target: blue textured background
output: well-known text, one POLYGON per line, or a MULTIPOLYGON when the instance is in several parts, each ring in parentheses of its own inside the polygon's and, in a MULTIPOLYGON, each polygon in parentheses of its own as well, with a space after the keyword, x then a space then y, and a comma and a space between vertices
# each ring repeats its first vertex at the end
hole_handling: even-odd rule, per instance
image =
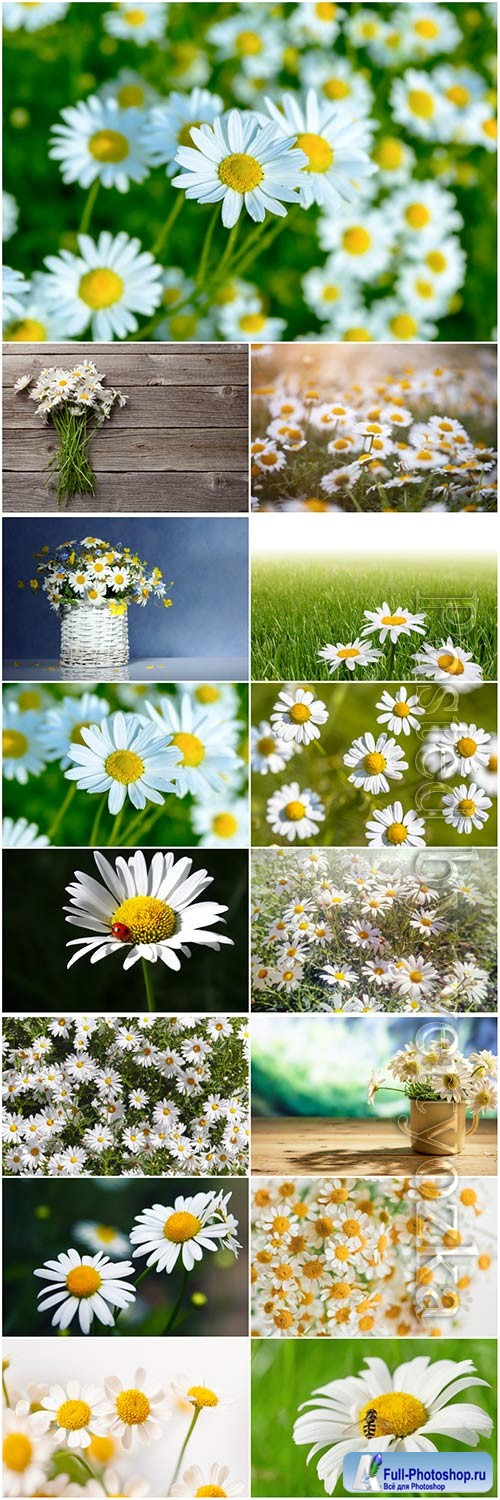
POLYGON ((17 589, 17 581, 35 576, 36 564, 32 555, 46 545, 53 547, 69 539, 79 541, 87 535, 99 535, 114 545, 128 545, 152 566, 160 566, 167 588, 173 578, 173 607, 167 611, 151 602, 145 609, 134 605, 128 613, 132 655, 231 657, 247 655, 248 525, 246 518, 178 518, 166 517, 82 519, 58 518, 8 518, 3 524, 4 620, 4 654, 5 658, 58 657, 60 630, 58 618, 39 595, 17 589))

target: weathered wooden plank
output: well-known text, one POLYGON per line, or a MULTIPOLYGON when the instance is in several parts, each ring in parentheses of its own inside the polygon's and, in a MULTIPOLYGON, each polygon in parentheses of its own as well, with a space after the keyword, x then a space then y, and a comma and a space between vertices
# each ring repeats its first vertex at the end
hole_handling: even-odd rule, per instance
MULTIPOLYGON (((246 386, 240 385, 196 386, 192 388, 188 384, 168 387, 134 387, 125 408, 114 407, 111 420, 113 428, 156 428, 163 430, 174 428, 240 427, 246 429, 248 407, 246 386)), ((40 432, 42 424, 33 402, 14 393, 10 385, 4 392, 3 405, 3 418, 4 430, 13 430, 23 433, 32 430, 40 432)), ((24 466, 24 443, 21 439, 18 450, 18 464, 24 466)))
MULTIPOLYGON (((190 512, 194 514, 234 512, 244 513, 248 512, 248 483, 245 473, 228 471, 224 473, 197 471, 189 474, 178 471, 169 473, 154 472, 141 475, 140 485, 136 474, 108 474, 102 481, 98 475, 95 496, 77 497, 71 507, 70 514, 99 513, 103 515, 117 513, 163 513, 190 512)), ((5 512, 40 514, 58 510, 54 492, 47 491, 43 480, 35 474, 4 473, 3 490, 3 504, 5 512)))
MULTIPOLYGON (((145 435, 134 429, 115 433, 111 423, 108 428, 102 429, 92 441, 92 462, 96 473, 125 472, 134 471, 142 477, 145 472, 170 470, 191 471, 213 469, 223 471, 247 468, 246 445, 246 430, 238 428, 219 428, 195 430, 172 429, 166 432, 150 431, 145 435)), ((57 447, 57 437, 51 430, 43 428, 37 433, 30 431, 23 435, 23 471, 28 472, 41 472, 57 447)), ((16 470, 18 462, 18 443, 14 434, 8 432, 4 434, 3 457, 4 470, 16 470)))
POLYGON ((3 345, 3 387, 12 386, 20 373, 29 372, 35 374, 48 365, 60 364, 67 367, 84 358, 92 358, 109 385, 117 385, 125 391, 133 386, 164 385, 248 384, 248 351, 246 346, 221 345, 97 345, 93 344, 31 345, 24 343, 17 345, 8 343, 3 345))
MULTIPOLYGON (((423 1157, 412 1151, 410 1141, 400 1129, 396 1120, 371 1120, 297 1117, 254 1118, 252 1122, 252 1171, 257 1174, 293 1176, 322 1173, 336 1175, 347 1174, 362 1177, 405 1174, 409 1175, 421 1170, 423 1157)), ((495 1176, 497 1170, 496 1121, 481 1120, 476 1135, 468 1138, 462 1154, 443 1159, 448 1169, 451 1163, 459 1176, 495 1176)))

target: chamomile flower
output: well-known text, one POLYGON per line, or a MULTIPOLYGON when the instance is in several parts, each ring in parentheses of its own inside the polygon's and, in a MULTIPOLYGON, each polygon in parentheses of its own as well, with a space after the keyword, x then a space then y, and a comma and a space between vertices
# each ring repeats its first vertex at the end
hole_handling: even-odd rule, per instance
POLYGON ((207 1409, 223 1408, 232 1405, 234 1401, 234 1397, 220 1387, 216 1389, 204 1383, 195 1384, 191 1382, 190 1377, 181 1375, 172 1382, 172 1388, 176 1396, 185 1402, 189 1402, 193 1409, 199 1411, 207 1409))
POLYGON ((109 705, 105 699, 92 692, 84 692, 81 697, 66 697, 55 705, 49 707, 45 712, 41 732, 45 753, 49 761, 58 761, 62 769, 66 769, 71 763, 69 749, 72 744, 83 745, 82 730, 102 723, 109 713, 109 705))
POLYGON ((239 766, 238 758, 233 747, 233 736, 224 712, 207 711, 204 705, 198 705, 189 693, 183 693, 178 704, 172 697, 162 697, 158 706, 146 703, 147 712, 157 733, 168 734, 172 750, 177 750, 178 760, 175 775, 177 796, 183 797, 188 793, 204 797, 207 793, 221 793, 227 778, 233 777, 239 766))
POLYGON ((20 28, 29 32, 33 32, 56 23, 64 17, 68 9, 68 0, 38 0, 38 3, 30 3, 30 0, 5 0, 2 12, 3 25, 7 31, 13 31, 20 28))
POLYGON ((147 1266, 155 1266, 157 1272, 172 1273, 180 1257, 185 1270, 190 1271, 202 1260, 204 1251, 214 1251, 222 1247, 237 1255, 239 1246, 236 1238, 237 1222, 226 1210, 230 1194, 224 1195, 212 1191, 199 1193, 187 1198, 180 1196, 175 1199, 173 1208, 157 1204, 138 1215, 130 1234, 130 1242, 138 1247, 133 1252, 134 1258, 144 1255, 148 1257, 147 1266))
POLYGON ((425 312, 415 305, 409 312, 399 296, 379 299, 370 310, 371 315, 370 326, 372 339, 377 341, 405 343, 426 341, 434 339, 437 333, 437 327, 425 312))
POLYGON ((378 660, 382 654, 377 648, 372 648, 365 642, 357 638, 352 642, 347 644, 337 643, 335 647, 333 644, 327 644, 317 652, 318 657, 326 662, 331 676, 337 670, 344 666, 352 673, 359 667, 364 667, 378 660))
POLYGON ((453 12, 441 4, 421 0, 416 4, 404 4, 399 6, 392 16, 392 24, 401 31, 406 51, 416 58, 426 59, 438 54, 445 55, 460 45, 462 38, 460 30, 453 12))
POLYGON ((105 1402, 102 1388, 89 1384, 82 1384, 77 1380, 69 1380, 66 1386, 58 1385, 51 1386, 47 1394, 41 1397, 40 1406, 45 1418, 45 1430, 50 1427, 50 1436, 58 1446, 66 1446, 70 1449, 86 1448, 91 1444, 92 1435, 102 1436, 106 1432, 102 1423, 102 1415, 105 1402))
POLYGON ((210 931, 213 925, 221 921, 228 908, 213 901, 197 903, 197 899, 213 881, 204 868, 191 873, 193 862, 189 857, 176 860, 172 853, 155 853, 148 868, 144 854, 139 850, 127 860, 118 855, 114 866, 98 850, 93 855, 103 883, 81 872, 67 888, 71 904, 64 908, 68 923, 91 931, 92 936, 70 941, 67 946, 77 949, 68 962, 68 968, 82 957, 89 957, 92 963, 123 950, 125 971, 141 959, 153 962, 160 961, 176 972, 181 968, 180 954, 189 958, 191 944, 207 946, 218 952, 222 944, 233 946, 233 940, 224 935, 210 931))
POLYGON ((417 694, 409 695, 407 689, 403 684, 393 696, 388 690, 384 690, 376 706, 379 711, 377 715, 378 722, 385 724, 391 733, 409 735, 411 731, 419 728, 419 719, 425 714, 425 710, 421 705, 417 694))
POLYGON ((374 811, 372 819, 367 822, 366 827, 367 842, 374 847, 390 846, 425 847, 425 821, 412 810, 405 812, 400 802, 396 802, 383 809, 378 809, 374 811))
POLYGON ((490 736, 488 763, 477 769, 476 774, 476 780, 480 787, 496 796, 498 788, 498 745, 497 736, 490 736))
POLYGON ((269 315, 263 309, 259 297, 254 297, 242 307, 238 307, 231 304, 223 307, 218 316, 220 330, 226 340, 241 341, 252 343, 257 339, 275 342, 279 341, 282 337, 286 327, 286 323, 284 319, 269 315))
POLYGON ((294 753, 294 742, 284 740, 268 721, 261 721, 259 725, 251 727, 251 763, 253 771, 262 774, 272 773, 276 774, 285 768, 286 763, 294 753))
POLYGON ((302 285, 305 303, 315 312, 317 317, 323 320, 334 320, 340 309, 354 317, 356 306, 356 282, 350 281, 346 276, 339 273, 338 263, 335 253, 330 256, 322 267, 314 267, 302 276, 302 285))
POLYGON ((199 846, 213 848, 247 847, 249 836, 249 817, 248 798, 243 796, 236 797, 227 791, 217 796, 212 796, 191 808, 191 821, 193 829, 199 839, 199 846))
POLYGON ((382 605, 374 611, 364 610, 364 616, 368 623, 363 627, 362 636, 378 633, 379 642, 383 645, 388 637, 392 644, 396 644, 400 636, 409 637, 413 632, 421 635, 425 635, 425 613, 413 614, 404 607, 399 605, 393 610, 387 601, 383 601, 382 605))
POLYGON ((4 708, 2 727, 3 776, 8 780, 15 780, 25 786, 31 774, 37 776, 44 770, 46 759, 42 736, 42 718, 36 711, 28 710, 22 714, 16 704, 4 708))
POLYGON ((314 0, 301 0, 295 5, 290 21, 291 33, 300 44, 314 44, 325 47, 330 48, 338 35, 342 21, 347 13, 337 4, 314 3, 314 0))
POLYGON ((52 1319, 52 1326, 64 1329, 68 1327, 76 1315, 82 1332, 87 1335, 95 1316, 103 1325, 114 1326, 113 1308, 123 1309, 135 1301, 135 1291, 127 1279, 133 1274, 134 1268, 131 1261, 114 1262, 100 1252, 93 1256, 87 1255, 81 1256, 72 1248, 66 1253, 60 1253, 57 1259, 45 1262, 43 1267, 35 1270, 34 1274, 50 1284, 38 1294, 38 1310, 42 1313, 55 1306, 56 1310, 52 1319))
POLYGON ((100 1414, 100 1428, 120 1441, 126 1451, 132 1449, 136 1436, 146 1444, 161 1438, 163 1425, 170 1420, 171 1413, 166 1404, 166 1393, 157 1387, 157 1381, 147 1377, 144 1368, 138 1368, 134 1375, 134 1385, 126 1388, 117 1377, 109 1377, 104 1380, 105 1395, 100 1414))
POLYGON ((441 237, 463 226, 463 220, 456 208, 453 194, 439 186, 436 182, 419 180, 410 183, 395 193, 388 207, 388 215, 397 234, 403 237, 405 247, 418 244, 420 250, 434 240, 437 235, 441 237))
POLYGON ((436 728, 433 744, 440 757, 442 775, 475 776, 477 772, 487 765, 489 760, 491 735, 475 725, 462 721, 436 728))
POLYGON ((306 210, 314 203, 329 211, 338 210, 339 200, 350 203, 360 196, 360 182, 374 174, 377 170, 369 155, 371 137, 369 121, 341 113, 335 103, 320 99, 315 88, 310 88, 302 100, 291 94, 285 94, 279 105, 269 98, 265 100, 268 113, 280 132, 286 139, 295 136, 298 149, 305 153, 299 199, 306 210))
POLYGON ((145 0, 139 5, 133 3, 118 3, 113 10, 105 12, 103 23, 105 30, 112 36, 122 40, 130 40, 142 47, 150 42, 163 40, 168 11, 168 5, 156 0, 154 4, 145 0))
POLYGON ((293 691, 281 690, 271 712, 271 723, 274 730, 285 743, 293 742, 306 745, 320 737, 320 727, 328 720, 328 710, 322 700, 315 698, 314 692, 296 687, 293 691))
POLYGON ((167 101, 155 105, 149 112, 142 126, 141 137, 152 165, 167 165, 167 172, 170 177, 176 172, 175 158, 179 146, 192 146, 191 129, 193 125, 198 128, 203 124, 212 124, 224 110, 223 98, 207 89, 196 87, 186 94, 175 92, 170 93, 167 101))
POLYGON ((114 99, 104 100, 94 95, 62 110, 62 124, 56 124, 52 130, 49 156, 60 163, 64 183, 77 182, 82 188, 89 188, 97 179, 104 188, 115 188, 121 193, 126 193, 131 182, 142 183, 149 172, 149 155, 142 138, 142 115, 135 109, 122 111, 114 99))
POLYGON ((493 802, 475 782, 469 784, 463 783, 453 789, 443 797, 443 817, 445 822, 456 829, 459 834, 470 835, 474 828, 479 830, 488 821, 489 811, 493 802))
POLYGON ((80 1221, 74 1227, 74 1232, 78 1239, 87 1244, 92 1251, 106 1251, 109 1255, 118 1256, 125 1254, 129 1251, 129 1240, 127 1236, 117 1229, 107 1224, 94 1221, 80 1221))
POLYGON ((263 222, 267 212, 281 216, 286 216, 285 202, 296 202, 302 168, 307 164, 306 152, 296 148, 293 131, 283 138, 273 123, 263 126, 255 115, 244 115, 234 108, 211 125, 193 126, 191 131, 192 147, 178 146, 176 161, 184 170, 173 179, 173 186, 186 190, 186 197, 205 203, 222 202, 222 222, 227 229, 236 223, 243 207, 255 222, 263 222))
POLYGON ((172 1496, 194 1497, 205 1494, 231 1497, 242 1495, 245 1487, 231 1478, 229 1468, 225 1465, 213 1463, 205 1476, 198 1465, 193 1465, 183 1473, 181 1480, 174 1484, 171 1490, 172 1496))
POLYGON ((283 786, 268 799, 266 815, 267 820, 274 832, 286 838, 291 843, 298 839, 309 839, 318 835, 320 825, 326 814, 321 800, 312 789, 301 790, 299 783, 295 782, 283 786))
POLYGON ((4 849, 15 848, 28 848, 47 847, 50 843, 49 837, 39 833, 38 824, 30 823, 23 817, 14 820, 9 817, 5 817, 2 824, 2 844, 4 849))
POLYGON ((2 1476, 4 1497, 21 1497, 27 1494, 34 1495, 41 1492, 52 1453, 52 1444, 45 1432, 45 1421, 38 1412, 30 1412, 28 1401, 19 1401, 13 1409, 4 1407, 2 1421, 3 1434, 2 1455, 3 1465, 2 1476))
POLYGON ((78 235, 79 254, 63 249, 59 256, 49 255, 45 261, 48 272, 39 278, 49 306, 57 307, 66 320, 67 336, 72 339, 91 327, 92 336, 99 341, 122 339, 138 328, 136 312, 149 317, 162 302, 162 268, 148 251, 142 251, 140 242, 121 231, 115 236, 104 230, 95 242, 87 233, 78 235))
POLYGON ((397 745, 395 740, 383 733, 375 740, 371 732, 356 738, 347 753, 343 755, 344 764, 351 768, 348 780, 358 787, 373 795, 389 792, 390 788, 390 779, 402 779, 403 772, 408 769, 408 763, 405 759, 402 749, 397 745))
POLYGON ((446 105, 441 91, 429 73, 410 68, 402 77, 395 78, 391 87, 391 101, 393 117, 395 121, 409 129, 418 138, 433 141, 440 137, 440 129, 447 116, 446 105))
POLYGON ((273 77, 282 65, 283 42, 281 29, 269 18, 269 12, 263 12, 259 4, 239 6, 236 14, 213 24, 207 33, 208 39, 217 50, 217 55, 224 64, 228 57, 236 58, 243 73, 250 79, 273 77))
POLYGON ((480 684, 483 679, 483 668, 473 661, 472 654, 455 645, 450 636, 435 648, 425 641, 422 650, 414 655, 414 675, 452 687, 458 691, 480 684))
POLYGON ((114 814, 121 810, 128 796, 134 807, 142 810, 148 801, 161 805, 164 801, 164 794, 176 791, 175 779, 180 762, 178 750, 172 742, 172 734, 160 731, 157 726, 142 723, 135 714, 112 713, 102 724, 80 729, 82 744, 72 744, 68 749, 69 760, 73 763, 65 773, 67 778, 76 782, 79 789, 91 794, 108 793, 108 810, 114 814))
POLYGON ((301 71, 304 84, 316 90, 330 106, 334 106, 338 117, 344 113, 347 118, 361 118, 370 114, 373 100, 372 90, 364 73, 355 70, 347 58, 335 54, 323 56, 320 51, 316 50, 305 54, 301 60, 301 71))
POLYGON ((338 278, 349 277, 356 280, 368 281, 385 270, 389 264, 394 243, 394 229, 386 212, 379 209, 369 209, 357 205, 353 208, 345 208, 336 212, 335 217, 330 216, 320 220, 318 228, 319 243, 323 249, 334 253, 329 263, 338 278))
POLYGON ((415 165, 415 155, 410 146, 396 135, 382 135, 377 141, 372 151, 372 158, 378 169, 378 181, 386 187, 391 188, 395 185, 406 182, 411 175, 415 165))
POLYGON ((423 1000, 431 997, 437 989, 439 978, 437 971, 432 963, 426 960, 422 955, 411 956, 394 966, 391 975, 391 981, 397 993, 412 1002, 423 1000))

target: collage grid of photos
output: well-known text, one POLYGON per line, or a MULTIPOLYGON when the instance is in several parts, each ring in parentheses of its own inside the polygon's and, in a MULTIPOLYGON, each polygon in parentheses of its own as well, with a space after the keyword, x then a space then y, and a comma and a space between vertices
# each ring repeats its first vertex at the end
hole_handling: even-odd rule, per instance
POLYGON ((366 1493, 497 1494, 497 770, 498 590, 496 290, 496 4, 458 0, 137 0, 3 0, 2 705, 3 792, 2 1493, 8 1497, 234 1497, 291 1500, 366 1493))

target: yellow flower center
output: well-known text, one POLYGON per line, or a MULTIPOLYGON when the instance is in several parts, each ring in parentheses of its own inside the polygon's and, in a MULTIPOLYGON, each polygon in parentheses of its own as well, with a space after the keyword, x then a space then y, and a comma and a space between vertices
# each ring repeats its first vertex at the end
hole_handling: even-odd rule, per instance
POLYGON ((239 319, 239 324, 241 331, 251 333, 259 333, 265 325, 266 317, 264 313, 249 313, 244 315, 239 319))
POLYGON ((385 626, 398 626, 406 624, 406 617, 402 615, 389 615, 381 618, 381 623, 385 626))
POLYGON ((87 306, 95 310, 101 310, 110 306, 119 301, 124 289, 124 283, 121 277, 112 269, 105 267, 98 267, 85 273, 80 280, 78 294, 87 306))
POLYGON ((417 333, 418 325, 415 319, 407 314, 400 314, 393 317, 390 321, 390 328, 396 337, 404 340, 412 338, 417 333))
POLYGON ((81 1298, 91 1297, 102 1286, 102 1279, 99 1273, 94 1267, 85 1265, 75 1266, 67 1275, 66 1284, 68 1289, 72 1295, 81 1298))
POLYGON ((489 759, 487 769, 493 773, 496 773, 498 766, 498 758, 496 754, 492 754, 489 759))
POLYGON ((213 703, 218 701, 220 697, 220 691, 216 686, 209 684, 201 684, 196 690, 194 695, 198 702, 204 705, 213 703))
POLYGON ((117 94, 117 101, 121 109, 126 109, 136 107, 140 107, 144 102, 144 89, 138 84, 129 83, 122 85, 117 94))
POLYGON ((143 1392, 135 1388, 129 1388, 120 1392, 116 1399, 116 1411, 122 1422, 128 1426, 136 1426, 146 1421, 150 1414, 151 1409, 149 1400, 143 1392))
POLYGON ((431 217, 430 212, 424 203, 415 201, 407 206, 405 213, 405 218, 410 227, 417 229, 424 228, 429 222, 431 217))
POLYGON ((237 820, 231 813, 220 813, 215 815, 212 821, 212 830, 218 837, 230 839, 237 831, 238 825, 237 820))
POLYGON ((87 1450, 87 1454, 92 1457, 99 1463, 105 1465, 109 1463, 116 1451, 116 1445, 115 1440, 111 1437, 103 1437, 92 1434, 90 1444, 87 1450))
POLYGON ((405 825, 400 822, 395 822, 388 827, 386 835, 387 838, 390 843, 396 845, 404 843, 408 837, 408 831, 405 825))
POLYGON ((84 1401, 76 1399, 64 1401, 57 1410, 56 1419, 59 1426, 68 1430, 75 1431, 80 1430, 86 1427, 91 1418, 91 1407, 84 1401))
POLYGON ((441 251, 429 251, 426 256, 426 263, 434 273, 439 274, 445 270, 447 266, 447 259, 441 251))
POLYGON ((284 811, 288 819, 293 822, 299 822, 305 815, 306 810, 304 803, 298 800, 294 800, 286 804, 284 811))
POLYGON ((343 1228, 344 1234, 348 1237, 360 1237, 361 1233, 359 1221, 354 1218, 349 1218, 344 1221, 343 1228))
POLYGON ((407 702, 400 701, 394 705, 394 711, 395 715, 403 719, 407 717, 410 712, 410 708, 407 702))
POLYGON ((177 746, 182 753, 182 766, 190 768, 197 767, 203 760, 205 756, 205 748, 200 739, 195 735, 185 732, 180 731, 173 736, 173 744, 177 746))
POLYGON ((143 774, 145 769, 143 761, 135 752, 125 749, 119 749, 112 752, 106 759, 104 768, 107 775, 124 786, 139 780, 143 774))
POLYGON ((383 170, 396 170, 401 164, 403 157, 403 148, 400 142, 396 138, 390 137, 384 137, 376 148, 373 154, 374 159, 378 166, 383 170))
POLYGON ((199 128, 203 122, 199 120, 190 120, 184 124, 178 133, 177 140, 180 145, 189 146, 193 146, 193 141, 191 135, 192 128, 199 128))
POLYGON ((459 739, 456 746, 458 753, 466 758, 474 755, 478 747, 476 742, 471 737, 464 736, 459 739))
POLYGON ((147 14, 143 9, 133 8, 126 11, 124 19, 125 19, 127 24, 133 27, 140 27, 147 19, 147 14))
POLYGON ((444 671, 450 675, 455 675, 459 676, 463 674, 464 668, 462 661, 453 654, 449 653, 444 653, 437 658, 437 665, 444 671))
POLYGON ((255 157, 246 153, 233 153, 222 160, 218 168, 218 175, 223 184, 241 194, 254 190, 264 178, 264 172, 262 166, 255 157))
POLYGON ((274 751, 276 747, 275 740, 269 736, 263 736, 257 743, 257 749, 259 753, 265 756, 271 755, 274 751))
POLYGON ((394 1392, 372 1398, 364 1405, 358 1417, 358 1421, 361 1433, 366 1436, 369 1430, 370 1437, 378 1437, 390 1434, 402 1438, 412 1434, 428 1420, 428 1413, 422 1402, 412 1395, 402 1392, 394 1392))
POLYGON ((369 752, 364 758, 365 769, 374 774, 381 772, 385 769, 387 763, 385 757, 380 753, 375 751, 373 752, 369 752))
POLYGON ((334 157, 334 152, 329 142, 319 134, 308 132, 304 132, 297 137, 296 146, 304 151, 308 158, 308 164, 302 169, 308 172, 325 173, 333 163, 334 157))
POLYGON ((47 327, 35 319, 27 318, 15 321, 8 325, 3 336, 5 341, 18 341, 35 342, 46 341, 47 337, 47 327))
POLYGON ((104 1244, 112 1243, 115 1237, 116 1232, 112 1227, 105 1225, 99 1225, 95 1232, 98 1239, 104 1244))
POLYGON ((361 255, 365 253, 370 249, 372 242, 372 238, 368 231, 361 225, 355 225, 345 230, 342 236, 342 244, 344 249, 349 253, 355 255, 361 255))
POLYGON ((202 1227, 200 1219, 191 1213, 186 1211, 173 1212, 165 1223, 163 1233, 166 1239, 176 1244, 181 1244, 195 1237, 202 1227))
POLYGON ((346 330, 344 334, 344 341, 349 342, 368 342, 373 341, 373 336, 369 330, 360 326, 353 326, 346 330))
POLYGON ((434 289, 431 283, 420 278, 415 281, 415 288, 419 296, 424 300, 428 300, 432 298, 434 289))
POLYGON ((488 119, 482 123, 481 127, 484 134, 488 137, 496 140, 497 136, 497 123, 496 119, 488 119))
POLYGON ((476 805, 473 799, 469 798, 465 798, 459 801, 458 806, 460 813, 465 816, 472 816, 475 812, 476 805))
POLYGON ((413 983, 420 983, 423 977, 422 971, 416 969, 409 972, 409 977, 413 983))
POLYGON ((408 98, 408 103, 411 111, 418 117, 424 119, 431 119, 434 113, 435 107, 433 98, 431 94, 423 90, 414 89, 409 91, 408 98))
POLYGON ((262 40, 260 36, 257 32, 250 30, 244 30, 239 32, 236 38, 236 51, 241 56, 251 56, 258 55, 262 50, 262 40))
POLYGON ((324 82, 322 86, 325 97, 330 100, 337 101, 348 97, 351 91, 348 82, 340 78, 331 77, 324 82))
POLYGON ((225 1497, 228 1493, 218 1486, 208 1484, 210 1485, 202 1486, 195 1491, 195 1496, 200 1497, 225 1497))
POLYGON ((70 742, 76 744, 84 745, 85 743, 82 734, 82 729, 91 727, 92 721, 82 721, 79 723, 75 724, 70 734, 70 742))
POLYGON ((30 1463, 33 1451, 31 1442, 26 1435, 18 1432, 8 1434, 3 1443, 3 1461, 7 1469, 19 1473, 23 1473, 30 1463))
POLYGON ((439 29, 436 23, 429 18, 424 18, 417 20, 414 25, 414 29, 417 35, 429 40, 435 39, 439 34, 439 29))
POLYGON ((89 141, 90 154, 97 160, 103 163, 121 163, 129 154, 129 144, 126 137, 120 132, 109 129, 103 129, 93 134, 89 141))
POLYGON ((320 0, 320 3, 316 3, 314 7, 314 11, 319 20, 330 21, 335 19, 337 13, 338 7, 336 3, 331 3, 331 0, 320 0))
POLYGON ((307 722, 311 717, 311 710, 304 702, 297 702, 290 708, 290 717, 293 723, 300 724, 307 722))
POLYGON ((165 941, 174 934, 176 926, 176 915, 173 909, 159 898, 147 896, 137 896, 126 899, 113 914, 112 924, 119 923, 129 928, 131 941, 141 943, 155 943, 165 941))
POLYGON ((350 659, 357 657, 360 653, 358 648, 350 647, 343 647, 338 650, 338 655, 339 659, 345 660, 350 659))
POLYGON ((3 731, 2 740, 3 755, 7 758, 20 758, 24 755, 28 748, 28 741, 24 735, 18 731, 10 729, 3 731))
POLYGON ((215 1393, 209 1388, 202 1386, 194 1385, 187 1391, 187 1396, 191 1403, 199 1409, 216 1407, 219 1403, 219 1399, 215 1393))

